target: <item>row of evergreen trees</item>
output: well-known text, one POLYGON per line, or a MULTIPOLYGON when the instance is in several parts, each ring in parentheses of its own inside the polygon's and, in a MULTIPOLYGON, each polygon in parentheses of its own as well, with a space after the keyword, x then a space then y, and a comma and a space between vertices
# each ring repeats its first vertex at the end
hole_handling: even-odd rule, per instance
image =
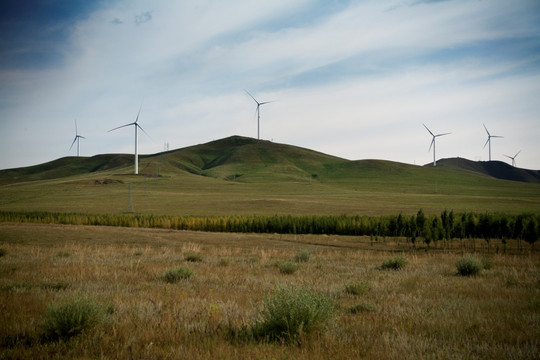
POLYGON ((332 215, 324 216, 319 215, 305 216, 280 215, 268 216, 237 216, 203 217, 136 214, 111 214, 101 215, 41 212, 18 212, 0 211, 0 221, 9 222, 28 222, 91 225, 160 228, 198 231, 258 233, 359 235, 393 237, 406 237, 414 243, 420 238, 429 245, 432 242, 442 240, 477 238, 485 239, 489 243, 489 239, 520 239, 532 244, 538 240, 539 234, 540 214, 522 214, 518 215, 465 213, 456 214, 452 211, 444 211, 438 215, 426 215, 421 208, 415 215, 365 216, 332 215))

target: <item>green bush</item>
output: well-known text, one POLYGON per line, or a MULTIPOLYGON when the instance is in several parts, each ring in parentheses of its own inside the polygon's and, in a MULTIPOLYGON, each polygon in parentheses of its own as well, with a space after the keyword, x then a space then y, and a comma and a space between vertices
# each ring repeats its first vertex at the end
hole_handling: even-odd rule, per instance
POLYGON ((195 262, 202 262, 203 258, 202 253, 194 251, 188 251, 184 253, 184 258, 186 261, 195 262))
POLYGON ((385 261, 381 264, 380 269, 385 270, 399 270, 403 268, 407 263, 407 259, 405 257, 401 256, 396 256, 394 257, 389 259, 385 261))
POLYGON ((175 283, 183 279, 188 279, 192 277, 193 276, 193 272, 191 269, 183 267, 178 267, 178 268, 167 271, 164 276, 165 281, 169 283, 175 283))
POLYGON ((310 291, 304 288, 279 287, 274 295, 266 298, 259 314, 259 319, 252 328, 252 332, 256 339, 268 341, 300 342, 303 335, 307 335, 316 329, 321 327, 328 321, 332 314, 335 306, 333 299, 328 296, 318 293, 310 291))
POLYGON ((219 262, 219 265, 222 266, 228 266, 230 263, 230 259, 228 258, 221 258, 219 262))
POLYGON ((466 255, 456 261, 456 267, 459 275, 464 276, 471 276, 479 274, 482 271, 483 267, 482 261, 475 257, 471 255, 466 255))
POLYGON ((371 288, 371 284, 366 281, 362 280, 355 283, 345 285, 345 291, 347 294, 356 295, 361 295, 367 293, 371 288))
POLYGON ((44 320, 41 326, 42 334, 44 339, 49 341, 60 340, 66 340, 83 332, 94 328, 102 323, 106 312, 105 308, 93 300, 87 297, 82 297, 60 304, 54 304, 50 305, 44 317, 44 320))
POLYGON ((297 262, 308 262, 311 256, 311 254, 309 250, 301 250, 295 255, 294 260, 297 262))
POLYGON ((298 266, 296 263, 289 261, 282 261, 277 263, 278 268, 281 274, 292 274, 298 270, 298 266))

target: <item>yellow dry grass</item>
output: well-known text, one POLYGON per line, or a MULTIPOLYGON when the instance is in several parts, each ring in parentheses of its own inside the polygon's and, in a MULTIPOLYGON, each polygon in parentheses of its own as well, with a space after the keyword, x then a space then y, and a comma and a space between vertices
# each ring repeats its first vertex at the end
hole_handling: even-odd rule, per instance
POLYGON ((477 277, 465 278, 456 275, 455 261, 464 253, 459 247, 452 250, 411 250, 410 245, 387 240, 372 245, 369 238, 206 233, 149 229, 2 223, 0 227, 0 247, 6 251, 0 259, 0 358, 36 358, 245 359, 345 359, 358 358, 381 359, 415 359, 424 358, 447 359, 533 359, 539 357, 540 333, 540 255, 527 249, 520 252, 512 242, 508 253, 478 253, 479 257, 491 257, 494 266, 477 277), (232 340, 230 334, 252 324, 256 319, 259 305, 266 295, 272 293, 278 285, 305 286, 336 298, 337 308, 329 324, 297 345, 232 340), (114 309, 102 326, 65 342, 39 342, 39 325, 49 304, 85 294, 114 309), (311 258, 292 275, 281 275, 275 263, 281 260, 292 260, 299 250, 310 250, 311 258), (193 277, 174 284, 163 281, 165 271, 179 266, 189 267, 195 272, 193 277), (409 261, 402 271, 383 271, 378 269, 382 262, 395 255, 398 250, 409 261), (360 281, 368 282, 371 286, 363 295, 346 294, 345 286, 360 281), (203 262, 185 262, 183 255, 187 250, 203 253, 203 262))

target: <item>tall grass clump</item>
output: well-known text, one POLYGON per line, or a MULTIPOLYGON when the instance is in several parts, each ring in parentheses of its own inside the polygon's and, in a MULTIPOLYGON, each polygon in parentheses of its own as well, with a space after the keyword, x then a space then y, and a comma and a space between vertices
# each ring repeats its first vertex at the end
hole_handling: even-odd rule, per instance
POLYGON ((266 341, 300 342, 303 336, 311 333, 317 329, 321 329, 330 318, 333 312, 335 305, 333 299, 326 295, 311 291, 304 288, 278 287, 277 291, 271 296, 266 297, 259 314, 259 318, 254 325, 252 329, 253 335, 256 339, 266 341))
POLYGON ((81 297, 59 304, 51 304, 44 316, 43 322, 41 326, 42 334, 43 339, 47 341, 66 340, 83 332, 94 328, 101 324, 104 320, 106 309, 94 300, 87 297, 81 297))
POLYGON ((278 269, 281 274, 283 274, 287 275, 295 273, 298 269, 298 265, 295 263, 291 261, 281 261, 277 263, 277 265, 278 269))
POLYGON ((459 275, 464 276, 473 276, 479 274, 483 268, 483 264, 481 260, 472 255, 466 255, 456 261, 456 267, 459 275))
POLYGON ((202 262, 203 258, 202 253, 195 251, 193 251, 189 250, 191 251, 186 251, 184 254, 184 258, 186 261, 193 262, 202 262))
POLYGON ((179 268, 169 270, 165 273, 164 278, 164 280, 168 283, 175 283, 183 279, 188 279, 192 277, 193 275, 193 270, 183 267, 177 267, 179 268))
POLYGON ((395 257, 388 259, 381 264, 380 269, 383 270, 399 270, 403 268, 404 268, 407 263, 407 259, 405 257, 401 256, 395 256, 395 257))
POLYGON ((294 261, 299 263, 302 262, 308 262, 311 256, 311 254, 309 250, 305 250, 305 249, 300 251, 295 255, 294 260, 294 261))
POLYGON ((347 294, 356 295, 361 295, 366 293, 371 289, 371 285, 368 281, 361 280, 355 283, 347 284, 345 287, 345 291, 347 294))

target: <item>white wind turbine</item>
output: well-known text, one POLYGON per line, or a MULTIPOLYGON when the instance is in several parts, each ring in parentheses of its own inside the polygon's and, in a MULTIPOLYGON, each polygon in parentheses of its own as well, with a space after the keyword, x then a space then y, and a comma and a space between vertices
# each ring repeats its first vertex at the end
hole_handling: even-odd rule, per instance
POLYGON ((512 166, 516 167, 515 166, 515 159, 521 151, 521 150, 519 151, 512 157, 513 156, 503 155, 511 159, 512 161, 512 166))
POLYGON ((501 136, 491 135, 485 125, 484 123, 483 125, 487 133, 488 137, 488 138, 483 148, 485 148, 488 143, 489 143, 489 161, 491 161, 491 138, 503 138, 503 136, 501 136))
POLYGON ((256 109, 257 119, 257 127, 258 125, 257 134, 257 139, 260 139, 260 106, 266 104, 273 102, 275 101, 258 102, 247 90, 244 91, 255 101, 257 105, 256 109))
POLYGON ((86 139, 84 136, 80 135, 79 136, 77 125, 76 119, 75 121, 76 135, 70 147, 70 151, 72 148, 76 141, 77 143, 77 157, 81 156, 80 155, 80 139, 86 139))
POLYGON ((434 135, 424 123, 423 125, 426 129, 432 136, 432 140, 430 146, 428 150, 428 153, 431 149, 432 146, 433 148, 433 165, 435 168, 436 164, 436 147, 435 149, 436 142, 436 138, 442 136, 447 135, 452 133, 445 133, 434 135))
POLYGON ((138 176, 138 129, 140 129, 148 136, 149 136, 143 128, 138 124, 138 119, 142 106, 141 104, 141 108, 140 108, 137 116, 135 122, 120 126, 112 129, 107 132, 109 132, 125 127, 134 125, 135 131, 135 143, 134 162, 134 174, 138 176))

